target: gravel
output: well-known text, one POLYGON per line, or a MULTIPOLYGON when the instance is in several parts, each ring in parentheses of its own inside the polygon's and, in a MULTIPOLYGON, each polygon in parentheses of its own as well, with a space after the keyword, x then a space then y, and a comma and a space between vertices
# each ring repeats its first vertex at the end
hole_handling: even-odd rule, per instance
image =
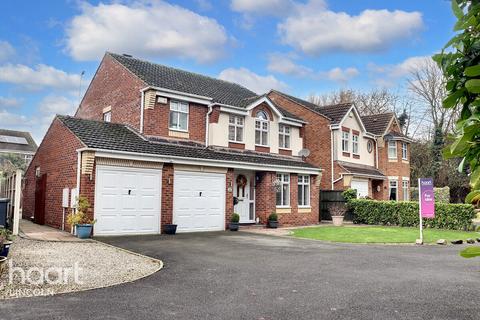
POLYGON ((0 299, 50 295, 106 287, 136 280, 152 274, 161 269, 163 265, 161 261, 98 242, 51 242, 30 240, 17 238, 10 249, 9 259, 0 278, 0 299), (20 269, 25 273, 23 278, 20 269))

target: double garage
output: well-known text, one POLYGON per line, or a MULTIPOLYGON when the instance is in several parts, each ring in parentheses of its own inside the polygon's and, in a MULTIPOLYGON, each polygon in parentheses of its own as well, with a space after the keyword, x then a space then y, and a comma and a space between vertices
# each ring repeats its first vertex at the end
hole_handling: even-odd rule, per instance
MULTIPOLYGON (((161 234, 162 216, 162 204, 166 206, 162 198, 162 184, 173 184, 173 191, 172 222, 177 225, 177 232, 219 231, 225 229, 225 194, 226 178, 224 173, 220 173, 180 170, 174 170, 173 179, 162 179, 162 169, 140 168, 104 165, 96 165, 96 174, 94 216, 97 221, 93 230, 96 236, 140 234, 161 234)), ((165 198, 172 196, 164 193, 165 198)), ((164 214, 168 210, 163 210, 164 214)))

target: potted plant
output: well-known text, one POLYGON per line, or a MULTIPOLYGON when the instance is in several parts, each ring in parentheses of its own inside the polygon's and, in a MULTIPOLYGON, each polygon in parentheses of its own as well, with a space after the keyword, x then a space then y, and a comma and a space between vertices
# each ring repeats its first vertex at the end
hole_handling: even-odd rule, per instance
POLYGON ((177 224, 165 224, 164 227, 164 233, 170 235, 174 235, 176 234, 177 224))
POLYGON ((271 213, 268 218, 268 222, 267 224, 268 228, 277 228, 278 226, 278 215, 275 213, 271 213))
POLYGON ((229 230, 232 231, 238 231, 239 227, 239 222, 240 218, 239 214, 235 213, 233 213, 230 220, 229 226, 229 230))
POLYGON ((11 231, 5 228, 1 228, 0 231, 0 240, 1 238, 0 245, 0 256, 8 257, 10 247, 13 242, 12 241, 13 239, 11 231))
POLYGON ((344 203, 337 202, 335 203, 331 203, 329 206, 329 211, 332 218, 333 225, 336 226, 342 226, 343 224, 344 217, 347 210, 347 209, 344 203))
POLYGON ((6 263, 8 259, 8 258, 4 256, 0 256, 0 275, 1 275, 6 265, 6 263))
POLYGON ((89 238, 92 233, 93 226, 96 222, 96 220, 92 220, 87 216, 87 212, 90 207, 90 204, 87 198, 83 196, 77 197, 77 202, 76 206, 77 212, 75 213, 71 213, 67 218, 67 222, 71 225, 75 226, 76 233, 78 238, 83 239, 89 238))

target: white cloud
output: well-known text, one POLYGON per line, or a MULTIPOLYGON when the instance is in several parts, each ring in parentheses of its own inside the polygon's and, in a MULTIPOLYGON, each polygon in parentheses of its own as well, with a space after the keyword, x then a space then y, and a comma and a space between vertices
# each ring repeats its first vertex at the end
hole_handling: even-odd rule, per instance
POLYGON ((67 51, 75 60, 98 60, 107 50, 111 51, 149 57, 174 57, 191 58, 201 62, 209 62, 218 59, 222 54, 228 39, 225 29, 213 19, 198 14, 179 6, 169 4, 162 1, 137 1, 127 4, 116 3, 108 4, 101 3, 96 6, 84 3, 81 8, 82 12, 73 18, 67 29, 67 51))
POLYGON ((385 10, 364 10, 359 15, 353 16, 343 12, 334 12, 326 8, 323 0, 311 0, 305 4, 297 4, 293 13, 277 26, 283 43, 292 46, 305 53, 312 55, 316 55, 326 52, 373 52, 387 48, 398 40, 411 36, 423 27, 422 16, 421 12, 409 12, 398 10, 393 11, 385 10))
POLYGON ((67 115, 72 115, 75 111, 77 106, 77 102, 64 96, 48 95, 42 99, 42 100, 39 104, 38 108, 39 112, 47 116, 52 116, 56 114, 67 115))
POLYGON ((265 76, 261 76, 245 68, 241 68, 237 69, 233 68, 229 68, 224 70, 219 74, 218 78, 224 80, 234 82, 240 84, 253 91, 259 94, 265 93, 272 89, 284 90, 288 87, 287 84, 270 75, 265 76))
POLYGON ((269 62, 266 68, 271 72, 293 76, 301 78, 309 78, 315 80, 328 80, 343 83, 348 82, 350 79, 359 75, 359 71, 355 68, 351 67, 342 69, 342 68, 337 67, 327 71, 314 71, 313 69, 297 64, 294 60, 298 58, 293 55, 273 54, 269 56, 269 62))
POLYGON ((5 41, 0 41, 0 62, 5 61, 6 61, 10 58, 15 55, 15 50, 11 44, 9 42, 5 41))
POLYGON ((281 15, 287 12, 292 8, 294 4, 293 1, 289 0, 232 0, 231 3, 231 9, 234 11, 243 13, 247 14, 266 15, 281 15))
POLYGON ((203 11, 207 11, 212 10, 213 6, 213 4, 208 0, 195 0, 195 2, 199 8, 199 9, 203 11))
POLYGON ((414 70, 423 65, 430 60, 431 62, 431 56, 413 56, 415 57, 410 57, 401 62, 397 64, 379 65, 372 63, 368 64, 367 68, 374 77, 374 83, 379 86, 386 87, 391 87, 398 83, 398 80, 409 76, 414 70))
POLYGON ((0 96, 0 109, 5 108, 17 107, 20 106, 21 102, 19 99, 15 98, 9 98, 0 96))
POLYGON ((6 65, 0 66, 0 82, 4 82, 18 85, 25 88, 35 90, 46 88, 62 89, 69 90, 77 89, 80 82, 80 75, 73 74, 69 74, 64 71, 60 70, 48 65, 40 64, 33 68, 20 64, 12 65, 14 64, 8 64, 6 65))

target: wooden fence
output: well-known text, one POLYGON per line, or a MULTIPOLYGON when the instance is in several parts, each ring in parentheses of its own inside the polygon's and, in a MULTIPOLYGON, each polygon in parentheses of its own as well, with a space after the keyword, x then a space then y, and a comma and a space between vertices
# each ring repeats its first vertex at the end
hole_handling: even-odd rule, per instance
MULTIPOLYGON (((346 201, 342 194, 344 191, 332 190, 320 190, 320 216, 321 220, 332 220, 331 215, 329 211, 329 205, 333 203, 346 203, 346 201)), ((352 214, 348 211, 345 216, 345 220, 351 221, 353 218, 352 214)))
POLYGON ((23 171, 17 170, 15 173, 5 178, 0 179, 0 198, 6 198, 10 200, 7 206, 7 219, 10 223, 10 228, 14 235, 18 235, 19 227, 19 221, 21 217, 22 180, 23 171))

